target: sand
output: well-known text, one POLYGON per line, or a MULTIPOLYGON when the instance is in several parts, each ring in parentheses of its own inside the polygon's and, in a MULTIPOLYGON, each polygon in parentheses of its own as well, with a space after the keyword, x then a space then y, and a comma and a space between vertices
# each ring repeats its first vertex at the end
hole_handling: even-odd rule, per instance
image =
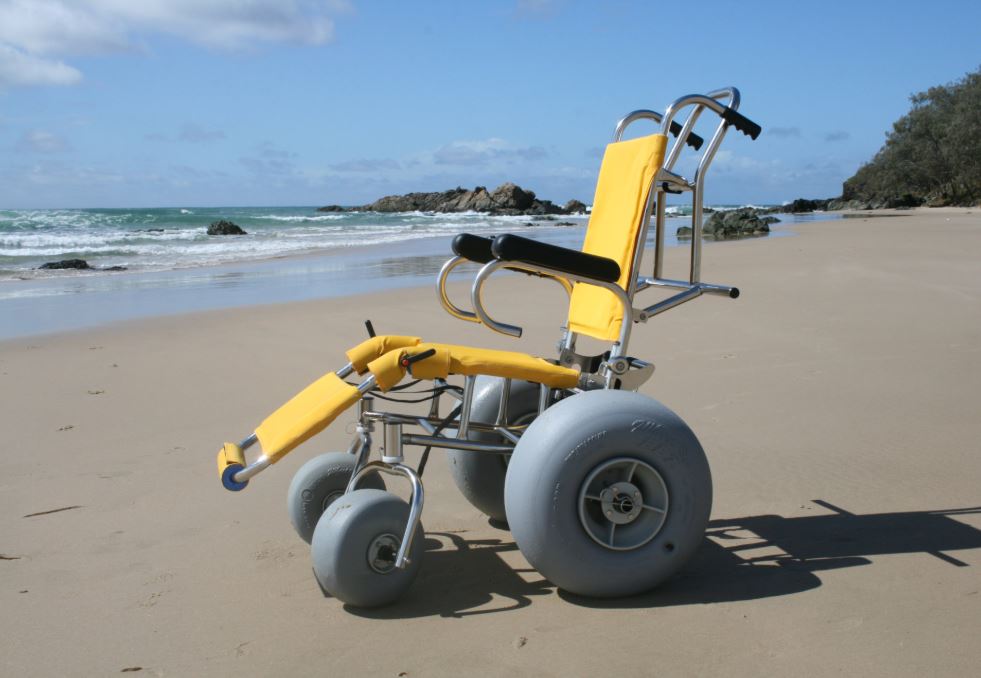
MULTIPOLYGON (((362 320, 370 316, 378 330, 552 355, 564 309, 559 287, 514 276, 495 281, 489 304, 505 320, 526 325, 521 343, 453 319, 439 309, 430 287, 338 299, 175 316, 0 343, 0 675, 98 675, 315 675, 340 676, 853 675, 874 676, 969 675, 981 664, 981 406, 981 214, 950 208, 800 225, 795 236, 706 246, 705 279, 741 286, 741 299, 702 298, 637 328, 631 353, 657 362, 657 376, 641 389, 678 412, 698 434, 712 464, 716 495, 708 537, 688 568, 654 593, 620 600, 585 600, 557 591, 525 563, 506 531, 493 527, 460 497, 438 453, 427 471, 427 558, 409 596, 393 607, 369 612, 351 610, 322 595, 311 573, 308 549, 293 533, 285 512, 285 492, 295 468, 318 452, 346 447, 350 428, 342 420, 235 494, 220 489, 213 454, 224 439, 242 439, 269 412, 315 377, 344 363, 343 350, 364 338, 362 320)), ((674 250, 668 262, 679 276, 685 252, 674 250)))

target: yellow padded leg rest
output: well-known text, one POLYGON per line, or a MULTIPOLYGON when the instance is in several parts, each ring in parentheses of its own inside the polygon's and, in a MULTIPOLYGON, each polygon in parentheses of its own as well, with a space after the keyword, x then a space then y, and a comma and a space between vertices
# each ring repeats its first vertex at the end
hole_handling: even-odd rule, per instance
POLYGON ((324 429, 341 413, 362 398, 357 388, 344 382, 334 373, 328 373, 302 391, 268 417, 255 431, 264 453, 274 463, 290 451, 324 429))
MULTIPOLYGON (((446 378, 449 374, 470 375, 485 375, 524 380, 545 384, 552 388, 569 388, 578 384, 579 372, 523 353, 443 344, 421 343, 413 346, 396 348, 369 362, 366 367, 375 376, 377 387, 386 392, 402 381, 407 371, 401 360, 406 356, 434 349, 434 355, 413 365, 413 377, 424 379, 446 378)), ((273 464, 296 447, 323 430, 343 412, 361 399, 361 394, 355 386, 346 383, 334 373, 328 373, 302 391, 268 417, 255 431, 264 454, 273 464)), ((219 467, 234 462, 244 464, 241 450, 224 448, 219 457, 219 467)), ((375 349, 385 342, 375 342, 375 349)), ((370 355, 366 348, 361 355, 370 355)))

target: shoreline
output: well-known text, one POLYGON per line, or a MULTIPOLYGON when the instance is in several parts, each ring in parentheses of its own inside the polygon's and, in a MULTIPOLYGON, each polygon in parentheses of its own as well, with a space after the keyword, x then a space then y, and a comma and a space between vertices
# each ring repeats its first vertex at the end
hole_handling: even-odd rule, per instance
MULTIPOLYGON (((438 270, 451 255, 449 235, 437 235, 392 243, 348 247, 275 256, 271 258, 158 271, 99 272, 76 274, 71 272, 34 279, 0 281, 0 341, 96 327, 141 318, 325 298, 349 297, 362 293, 410 287, 433 287, 438 270)), ((545 223, 514 231, 543 241, 577 249, 581 246, 585 224, 558 228, 545 223)), ((837 215, 823 214, 790 216, 763 239, 793 235, 793 228, 804 223, 838 219, 837 215)), ((670 249, 687 246, 687 241, 678 242, 672 232, 667 240, 670 249)), ((468 275, 462 266, 450 280, 464 279, 468 275)), ((712 246, 723 244, 707 240, 712 246)))

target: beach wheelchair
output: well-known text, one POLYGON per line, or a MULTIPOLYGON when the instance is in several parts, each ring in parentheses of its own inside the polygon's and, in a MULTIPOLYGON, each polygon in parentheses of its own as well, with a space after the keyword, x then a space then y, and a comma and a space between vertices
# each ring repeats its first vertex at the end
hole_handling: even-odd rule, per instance
POLYGON ((235 491, 353 407, 356 413, 356 434, 348 451, 320 455, 303 464, 291 483, 287 501, 290 520, 300 537, 311 544, 314 573, 324 592, 358 608, 391 604, 409 588, 423 561, 423 471, 432 448, 447 449, 453 480, 471 504, 495 521, 506 522, 521 553, 547 580, 570 593, 596 597, 624 596, 650 590, 679 569, 693 555, 702 540, 712 507, 712 481, 705 453, 691 429, 664 405, 635 391, 653 375, 655 365, 628 353, 633 326, 705 294, 737 298, 738 288, 701 281, 701 227, 704 177, 730 125, 755 139, 762 129, 738 112, 740 93, 732 87, 678 99, 662 113, 638 109, 620 120, 604 156, 581 252, 508 234, 491 239, 462 233, 452 241, 454 256, 442 267, 436 284, 441 304, 452 316, 518 338, 522 328, 493 319, 481 299, 486 281, 501 268, 557 281, 569 294, 568 319, 554 361, 522 353, 429 342, 414 336, 376 335, 368 322, 369 339, 346 352, 347 364, 317 380, 273 413, 240 444, 226 443, 218 454, 218 473, 225 488, 235 491), (665 196, 677 193, 692 193, 692 233, 688 280, 667 279, 662 275, 665 241, 665 196), (458 307, 446 293, 449 273, 468 260, 481 265, 471 287, 470 310, 458 307), (375 401, 422 392, 425 412, 416 416, 380 410, 375 401), (673 170, 686 144, 694 149, 697 165, 691 180, 673 170), (720 117, 712 138, 706 142, 692 130, 704 112, 720 117), (386 476, 404 477, 412 488, 407 502, 384 488, 386 476), (660 126, 658 133, 623 140, 624 131, 633 123, 646 120, 660 126), (658 287, 670 295, 648 307, 634 307, 637 294, 658 287), (653 276, 639 270, 653 219, 653 276), (577 352, 578 338, 598 340, 610 348, 595 356, 577 352), (415 468, 406 461, 406 447, 424 448, 415 468), (258 443, 262 454, 249 464, 244 453, 258 443), (380 451, 373 460, 373 435, 381 433, 380 451), (685 123, 675 120, 686 110, 685 123))

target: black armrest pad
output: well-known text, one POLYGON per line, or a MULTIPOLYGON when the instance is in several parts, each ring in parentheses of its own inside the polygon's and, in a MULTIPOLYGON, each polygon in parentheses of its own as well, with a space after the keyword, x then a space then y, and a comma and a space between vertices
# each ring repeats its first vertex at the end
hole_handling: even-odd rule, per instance
POLYGON ((478 263, 487 263, 494 258, 491 249, 492 239, 465 233, 456 235, 452 242, 452 249, 455 254, 471 261, 478 263))
POLYGON ((620 276, 620 265, 613 260, 549 244, 510 234, 504 234, 494 238, 491 248, 492 253, 498 260, 522 262, 545 267, 605 282, 616 282, 620 276))

